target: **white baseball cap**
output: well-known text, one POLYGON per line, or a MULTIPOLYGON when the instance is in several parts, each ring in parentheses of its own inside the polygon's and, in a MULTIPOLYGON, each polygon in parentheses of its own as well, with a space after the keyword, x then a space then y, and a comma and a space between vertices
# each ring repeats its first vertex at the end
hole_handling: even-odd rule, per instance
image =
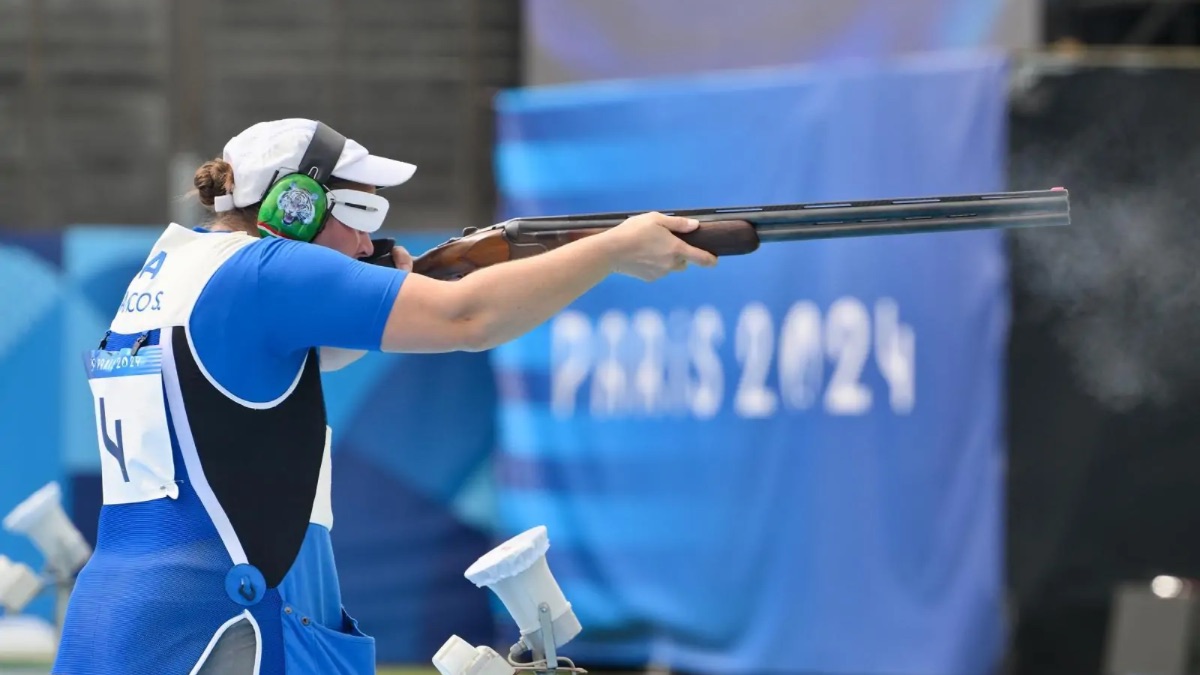
MULTIPOLYGON (((281 178, 286 170, 297 170, 319 124, 315 120, 291 118, 258 123, 248 128, 228 141, 223 150, 223 159, 232 166, 234 174, 234 189, 232 194, 217 197, 216 210, 221 211, 249 206, 260 201, 274 179, 281 178)), ((417 170, 415 165, 370 154, 360 143, 346 138, 345 145, 332 173, 335 177, 380 188, 396 186, 408 181, 417 170)))

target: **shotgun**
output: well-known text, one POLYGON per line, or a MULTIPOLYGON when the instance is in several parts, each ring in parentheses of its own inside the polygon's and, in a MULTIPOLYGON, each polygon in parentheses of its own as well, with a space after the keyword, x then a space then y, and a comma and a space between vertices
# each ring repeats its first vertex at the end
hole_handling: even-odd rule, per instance
MULTIPOLYGON (((666 215, 689 217, 701 221, 698 229, 678 236, 691 245, 719 256, 745 255, 756 251, 761 243, 974 230, 1058 226, 1070 225, 1069 192, 1062 187, 1049 190, 971 194, 949 196, 662 211, 666 215)), ((414 259, 414 273, 445 280, 459 279, 480 268, 536 255, 616 226, 640 212, 616 212, 579 215, 514 218, 485 228, 467 228, 462 234, 435 247, 414 259)), ((362 260, 393 267, 391 255, 394 239, 376 239, 374 253, 362 260)))

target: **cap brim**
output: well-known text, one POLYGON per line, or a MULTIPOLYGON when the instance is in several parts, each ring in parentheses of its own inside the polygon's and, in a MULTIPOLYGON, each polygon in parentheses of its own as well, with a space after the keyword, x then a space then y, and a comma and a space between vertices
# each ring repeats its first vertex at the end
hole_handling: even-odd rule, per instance
POLYGON ((417 167, 412 164, 373 155, 369 155, 345 168, 339 168, 334 171, 334 177, 380 188, 396 186, 407 182, 414 174, 417 167))

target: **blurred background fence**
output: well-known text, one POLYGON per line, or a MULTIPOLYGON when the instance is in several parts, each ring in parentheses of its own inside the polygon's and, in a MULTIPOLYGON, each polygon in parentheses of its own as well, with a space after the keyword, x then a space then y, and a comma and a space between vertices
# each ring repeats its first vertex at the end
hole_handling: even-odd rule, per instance
MULTIPOLYGON (((186 195, 194 169, 240 129, 265 118, 319 117, 379 153, 417 163, 416 179, 394 192, 388 230, 418 252, 467 227, 511 216, 1070 187, 1075 226, 1065 231, 978 233, 780 245, 651 285, 611 278, 533 334, 485 354, 375 355, 326 378, 334 448, 334 542, 347 604, 390 663, 425 663, 450 634, 506 648, 515 637, 508 615, 461 573, 495 542, 537 524, 550 527, 550 563, 585 627, 567 651, 591 669, 658 666, 689 673, 1100 673, 1110 640, 1114 588, 1165 574, 1200 578, 1200 546, 1193 543, 1200 493, 1199 425, 1191 420, 1199 380, 1195 217, 1200 79, 1195 9, 1190 3, 1000 0, 841 1, 591 0, 272 0, 177 3, 124 0, 0 0, 0 513, 51 479, 63 484, 72 520, 93 538, 99 504, 98 454, 79 354, 99 339, 126 284, 166 221, 194 223, 200 214, 186 195)), ((35 549, 0 531, 0 553, 36 566, 35 549)), ((29 610, 49 618, 48 598, 29 610)))

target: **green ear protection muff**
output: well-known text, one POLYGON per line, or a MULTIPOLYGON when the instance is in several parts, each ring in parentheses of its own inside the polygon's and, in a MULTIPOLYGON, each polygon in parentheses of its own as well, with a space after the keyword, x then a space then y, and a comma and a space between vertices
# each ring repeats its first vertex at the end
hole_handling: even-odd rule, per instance
POLYGON ((346 138, 325 124, 318 121, 314 134, 296 171, 274 178, 263 196, 257 218, 258 233, 262 237, 274 236, 311 243, 324 227, 329 215, 330 207, 327 185, 345 146, 346 138))

